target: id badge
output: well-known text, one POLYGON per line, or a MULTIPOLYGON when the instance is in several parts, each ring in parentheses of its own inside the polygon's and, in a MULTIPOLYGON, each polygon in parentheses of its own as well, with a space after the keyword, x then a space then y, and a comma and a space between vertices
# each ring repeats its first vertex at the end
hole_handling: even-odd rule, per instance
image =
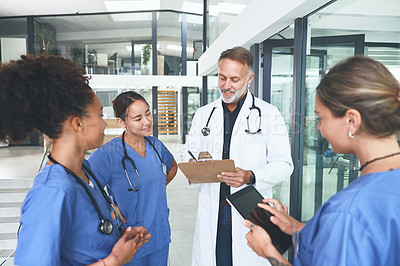
POLYGON ((167 176, 168 172, 167 174, 167 168, 165 164, 163 162, 162 165, 162 169, 163 173, 167 176))

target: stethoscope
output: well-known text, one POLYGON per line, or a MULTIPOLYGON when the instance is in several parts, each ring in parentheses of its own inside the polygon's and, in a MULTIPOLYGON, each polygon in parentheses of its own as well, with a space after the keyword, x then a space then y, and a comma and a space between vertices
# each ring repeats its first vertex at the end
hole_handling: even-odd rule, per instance
MULTIPOLYGON (((95 208, 97 213, 100 220, 100 223, 98 227, 99 231, 103 234, 109 235, 112 233, 113 229, 113 223, 110 219, 105 219, 102 215, 98 205, 89 189, 83 180, 79 177, 72 171, 63 165, 58 162, 50 155, 49 153, 48 158, 52 163, 56 164, 60 164, 65 170, 68 173, 83 187, 91 200, 95 208)), ((120 215, 118 215, 114 206, 107 194, 102 187, 100 183, 91 170, 83 164, 82 163, 82 168, 91 176, 96 183, 100 190, 103 196, 110 205, 117 216, 117 220, 119 216, 120 215)))
MULTIPOLYGON (((122 135, 122 142, 124 153, 122 160, 123 169, 124 169, 127 180, 129 184, 130 188, 128 188, 128 191, 138 191, 138 190, 140 186, 140 178, 139 173, 133 159, 128 156, 124 139, 125 134, 125 130, 122 135), (125 163, 125 159, 128 159, 132 165, 136 173, 138 179, 138 183, 137 187, 134 188, 130 180, 126 167, 125 163)), ((163 172, 167 177, 167 168, 165 164, 163 162, 158 152, 153 144, 150 140, 145 137, 143 138, 148 141, 155 151, 161 163, 163 172)))
MULTIPOLYGON (((255 131, 251 131, 250 129, 249 120, 250 114, 248 115, 246 119, 247 121, 247 130, 246 128, 245 132, 252 135, 261 132, 261 111, 259 107, 255 106, 255 98, 253 94, 251 94, 252 96, 252 105, 253 106, 249 107, 251 113, 252 110, 256 110, 258 111, 259 121, 258 129, 255 131)), ((202 128, 201 132, 203 135, 204 136, 208 136, 210 133, 210 129, 208 126, 209 123, 214 111, 217 107, 214 106, 209 116, 205 127, 202 128)))

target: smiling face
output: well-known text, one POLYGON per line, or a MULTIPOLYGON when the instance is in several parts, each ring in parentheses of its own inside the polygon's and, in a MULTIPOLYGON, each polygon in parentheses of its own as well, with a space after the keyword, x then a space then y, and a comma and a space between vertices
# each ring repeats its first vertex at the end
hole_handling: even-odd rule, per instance
POLYGON ((338 153, 352 153, 351 148, 350 139, 348 135, 349 130, 348 125, 346 122, 347 119, 346 116, 341 117, 337 117, 333 115, 332 111, 326 106, 322 102, 317 94, 315 98, 315 112, 319 118, 318 127, 317 127, 321 134, 332 146, 332 151, 338 153))
POLYGON ((151 111, 148 105, 144 101, 140 100, 135 100, 127 109, 126 114, 125 121, 121 121, 125 127, 128 134, 134 135, 138 137, 150 136, 153 132, 153 119, 151 111))
POLYGON ((227 58, 223 58, 219 63, 218 87, 222 97, 222 99, 225 103, 229 104, 238 102, 245 93, 253 78, 254 78, 254 74, 249 75, 249 68, 246 64, 242 64, 241 62, 233 60, 227 58))

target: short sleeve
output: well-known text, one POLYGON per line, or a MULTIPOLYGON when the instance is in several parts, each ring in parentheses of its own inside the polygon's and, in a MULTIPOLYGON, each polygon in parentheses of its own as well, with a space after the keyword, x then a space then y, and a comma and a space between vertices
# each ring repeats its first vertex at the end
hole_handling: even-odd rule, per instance
POLYGON ((96 150, 88 159, 90 166, 91 169, 103 187, 106 185, 111 183, 112 174, 111 167, 111 158, 109 153, 103 146, 99 149, 96 150))
POLYGON ((150 147, 152 148, 155 148, 157 153, 158 153, 161 158, 163 163, 165 164, 167 168, 167 172, 169 172, 172 166, 174 159, 173 155, 171 153, 163 143, 158 139, 153 137, 146 138, 149 142, 150 140, 154 147, 150 147))
POLYGON ((351 213, 343 212, 335 212, 324 214, 319 217, 318 223, 313 225, 311 230, 305 230, 300 233, 301 245, 299 252, 299 258, 303 255, 307 257, 307 254, 301 254, 306 250, 312 250, 312 256, 305 260, 311 260, 311 265, 377 265, 381 264, 378 259, 380 251, 379 242, 371 233, 371 231, 361 219, 354 217, 351 213), (307 234, 306 241, 302 241, 302 234, 307 234))
POLYGON ((71 205, 68 201, 65 192, 59 189, 48 187, 40 187, 30 192, 27 196, 21 209, 21 220, 20 218, 21 228, 18 237, 18 243, 15 258, 15 265, 60 265, 61 261, 61 247, 63 240, 68 235, 66 228, 70 228, 71 210, 71 205), (42 218, 47 215, 46 219, 42 218))
POLYGON ((161 155, 162 160, 167 167, 167 172, 169 172, 172 166, 174 159, 173 155, 171 153, 165 145, 160 141, 161 151, 161 155))

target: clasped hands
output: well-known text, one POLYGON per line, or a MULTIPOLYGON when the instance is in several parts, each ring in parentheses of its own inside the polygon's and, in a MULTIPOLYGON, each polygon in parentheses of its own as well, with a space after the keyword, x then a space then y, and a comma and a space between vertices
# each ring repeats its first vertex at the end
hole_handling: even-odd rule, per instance
POLYGON ((149 242, 151 234, 147 232, 146 228, 139 226, 135 227, 128 227, 124 233, 114 246, 110 255, 103 259, 90 265, 98 265, 117 266, 124 265, 131 261, 134 256, 139 249, 144 245, 142 244, 149 242))

